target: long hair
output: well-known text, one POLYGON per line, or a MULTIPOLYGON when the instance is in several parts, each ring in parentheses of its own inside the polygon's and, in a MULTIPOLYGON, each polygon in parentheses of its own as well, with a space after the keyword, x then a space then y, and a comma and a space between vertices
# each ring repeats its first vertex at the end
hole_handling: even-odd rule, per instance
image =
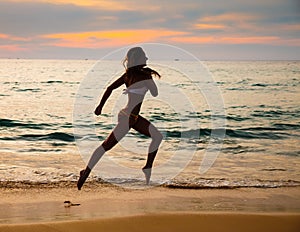
POLYGON ((144 68, 145 65, 146 67, 146 63, 140 58, 144 58, 145 57, 145 53, 141 47, 134 47, 130 49, 129 49, 125 58, 123 61, 123 66, 125 67, 128 77, 131 78, 136 71, 143 71, 149 73, 150 75, 154 75, 153 74, 159 78, 161 77, 159 73, 149 68, 144 68))
POLYGON ((137 66, 143 65, 144 66, 146 64, 142 64, 140 60, 145 54, 142 48, 140 47, 134 47, 130 49, 129 49, 125 58, 123 62, 123 64, 126 69, 133 68, 137 66))

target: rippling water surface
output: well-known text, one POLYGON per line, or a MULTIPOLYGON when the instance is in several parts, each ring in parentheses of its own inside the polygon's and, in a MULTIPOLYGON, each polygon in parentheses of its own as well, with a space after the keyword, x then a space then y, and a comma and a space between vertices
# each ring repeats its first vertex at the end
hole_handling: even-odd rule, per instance
MULTIPOLYGON (((149 98, 143 105, 142 115, 155 124, 164 135, 164 140, 156 161, 157 166, 167 162, 176 150, 187 153, 194 151, 191 163, 175 178, 166 182, 169 187, 272 187, 300 185, 300 145, 299 141, 300 129, 299 109, 300 95, 300 61, 256 61, 224 62, 210 61, 205 63, 221 92, 224 102, 226 115, 213 115, 207 101, 190 80, 184 78, 182 73, 171 69, 172 62, 164 62, 164 66, 155 67, 162 75, 162 80, 156 80, 158 87, 163 88, 162 82, 188 93, 188 98, 194 103, 194 111, 186 112, 177 112, 166 103, 149 98), (207 172, 200 174, 199 169, 209 142, 211 142, 212 122, 215 116, 226 120, 225 136, 222 148, 216 162, 207 172), (196 118, 199 124, 184 128, 179 125, 181 121, 190 121, 196 118)), ((94 67, 95 61, 83 60, 12 60, 1 59, 0 64, 1 101, 0 124, 0 179, 3 184, 7 181, 24 182, 42 182, 75 181, 81 168, 85 166, 81 152, 77 148, 73 128, 73 109, 76 95, 79 87, 89 70, 94 67)), ((113 160, 122 165, 134 168, 139 172, 145 161, 149 140, 133 131, 119 145, 107 154, 113 160)), ((114 92, 104 109, 102 116, 95 118, 93 122, 82 121, 83 138, 85 128, 93 128, 100 142, 109 134, 115 123, 115 102, 124 97, 121 89, 114 92)), ((121 62, 105 61, 103 65, 107 68, 99 72, 99 86, 104 87, 99 89, 98 99, 90 99, 92 103, 97 103, 105 85, 123 71, 121 62), (115 77, 108 78, 105 74, 115 72, 115 77)), ((138 174, 130 179, 119 176, 116 170, 111 173, 111 179, 119 183, 139 182, 141 178, 138 174)), ((198 62, 178 62, 192 73, 198 62)), ((95 172, 91 179, 97 180, 101 177, 95 172)), ((87 108, 87 112, 93 114, 93 109, 87 108)), ((177 164, 171 164, 170 169, 175 168, 177 164)))

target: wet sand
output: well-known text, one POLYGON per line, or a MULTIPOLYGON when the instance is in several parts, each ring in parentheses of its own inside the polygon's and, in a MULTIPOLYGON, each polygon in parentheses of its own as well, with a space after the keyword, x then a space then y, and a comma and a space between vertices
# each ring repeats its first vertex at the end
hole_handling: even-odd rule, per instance
POLYGON ((87 231, 160 231, 272 231, 300 231, 300 187, 276 188, 248 188, 226 189, 174 189, 162 187, 157 187, 139 190, 129 189, 102 184, 91 184, 86 186, 79 192, 73 184, 67 186, 46 185, 9 187, 1 188, 0 197, 0 231, 87 231), (79 205, 66 207, 65 200, 79 205))

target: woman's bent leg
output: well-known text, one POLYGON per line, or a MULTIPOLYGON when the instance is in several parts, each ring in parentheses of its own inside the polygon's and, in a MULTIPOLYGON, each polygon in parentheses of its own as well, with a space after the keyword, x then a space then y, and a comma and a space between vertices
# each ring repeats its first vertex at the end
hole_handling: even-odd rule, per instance
POLYGON ((106 139, 102 144, 102 145, 97 148, 93 153, 88 163, 88 167, 91 169, 95 168, 94 167, 104 154, 107 151, 113 148, 128 132, 130 128, 128 122, 129 121, 123 120, 121 122, 120 120, 112 132, 106 139))
POLYGON ((149 147, 148 153, 148 157, 147 162, 144 168, 152 168, 153 162, 155 158, 157 152, 161 142, 163 138, 162 134, 158 131, 156 127, 146 119, 141 116, 140 115, 137 121, 132 127, 132 128, 146 136, 151 137, 152 140, 149 147))
POLYGON ((132 128, 133 128, 137 131, 147 136, 151 137, 152 140, 149 147, 146 165, 142 168, 143 171, 145 175, 147 185, 150 183, 151 171, 159 146, 163 138, 162 134, 157 130, 157 128, 146 119, 141 116, 140 115, 137 121, 133 126, 132 128))
POLYGON ((80 177, 77 183, 78 190, 80 190, 84 183, 88 177, 91 171, 95 166, 104 154, 107 151, 114 147, 128 132, 130 128, 129 127, 128 123, 126 121, 125 123, 119 122, 112 132, 102 144, 102 145, 97 148, 93 153, 91 157, 85 170, 80 171, 80 177))
POLYGON ((96 149, 95 150, 92 155, 88 163, 88 167, 91 169, 93 169, 98 162, 104 154, 107 151, 114 147, 118 142, 114 135, 114 132, 112 132, 102 144, 96 149))

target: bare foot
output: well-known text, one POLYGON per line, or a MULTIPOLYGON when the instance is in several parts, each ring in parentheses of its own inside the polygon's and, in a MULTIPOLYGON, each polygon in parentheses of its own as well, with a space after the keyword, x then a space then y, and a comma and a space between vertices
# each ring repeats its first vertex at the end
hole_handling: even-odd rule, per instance
POLYGON ((79 179, 77 183, 78 190, 81 190, 82 187, 89 175, 91 171, 91 169, 87 167, 85 170, 81 170, 80 172, 80 176, 79 179))
POLYGON ((145 176, 146 181, 146 185, 149 185, 150 184, 150 180, 151 176, 152 168, 143 168, 142 170, 145 176))

